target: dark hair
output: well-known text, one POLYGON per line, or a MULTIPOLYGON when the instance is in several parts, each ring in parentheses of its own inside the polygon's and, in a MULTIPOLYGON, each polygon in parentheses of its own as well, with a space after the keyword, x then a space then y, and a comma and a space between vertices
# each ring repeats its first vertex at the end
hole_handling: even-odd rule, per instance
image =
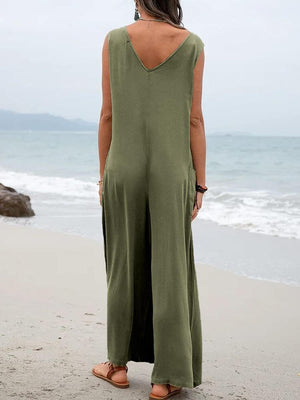
POLYGON ((147 12, 150 15, 156 18, 162 19, 166 22, 181 29, 185 29, 182 22, 183 12, 180 4, 180 0, 137 0, 137 1, 141 8, 147 12))

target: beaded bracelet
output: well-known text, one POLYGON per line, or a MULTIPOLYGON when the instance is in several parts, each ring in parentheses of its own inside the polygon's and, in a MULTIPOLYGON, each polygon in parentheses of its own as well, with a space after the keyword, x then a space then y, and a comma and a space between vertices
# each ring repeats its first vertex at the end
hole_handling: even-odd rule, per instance
POLYGON ((196 191, 199 192, 203 193, 209 189, 205 186, 204 187, 200 185, 196 184, 195 187, 196 185, 196 191))
POLYGON ((103 181, 103 179, 102 179, 98 181, 97 185, 100 185, 103 181))

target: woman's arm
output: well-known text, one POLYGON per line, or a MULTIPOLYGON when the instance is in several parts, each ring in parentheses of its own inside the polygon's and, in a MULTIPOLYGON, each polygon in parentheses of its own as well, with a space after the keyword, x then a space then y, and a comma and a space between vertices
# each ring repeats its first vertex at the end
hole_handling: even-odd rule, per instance
POLYGON ((103 45, 102 54, 102 106, 100 116, 98 134, 98 142, 99 164, 99 171, 100 179, 102 179, 104 171, 107 154, 110 146, 112 134, 112 115, 111 92, 110 87, 109 64, 108 37, 108 35, 106 35, 103 45))
MULTIPOLYGON (((193 82, 193 94, 190 118, 190 141, 194 167, 196 171, 197 183, 202 186, 205 186, 206 165, 206 142, 204 121, 202 111, 202 85, 205 55, 203 49, 200 54, 194 69, 193 82)), ((197 199, 193 212, 193 219, 196 215, 197 209, 201 208, 203 193, 197 192, 197 199)))

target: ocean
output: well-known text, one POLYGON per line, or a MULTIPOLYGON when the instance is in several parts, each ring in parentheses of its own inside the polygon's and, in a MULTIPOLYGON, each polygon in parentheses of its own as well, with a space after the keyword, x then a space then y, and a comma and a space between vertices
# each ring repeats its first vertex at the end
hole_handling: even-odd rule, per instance
MULTIPOLYGON (((206 183, 208 190, 204 195, 202 208, 198 214, 197 221, 209 222, 213 225, 231 228, 246 232, 293 240, 299 246, 300 230, 300 137, 290 137, 243 135, 207 135, 206 183)), ((1 217, 2 221, 22 224, 75 234, 102 241, 101 210, 98 197, 98 163, 97 132, 12 131, 14 132, 0 132, 0 182, 30 196, 36 217, 20 219, 1 217)), ((287 270, 288 282, 300 282, 300 265, 293 267, 293 276, 287 270)), ((280 280, 270 274, 266 277, 261 274, 262 278, 280 280)), ((201 248, 195 258, 201 261, 201 248)))

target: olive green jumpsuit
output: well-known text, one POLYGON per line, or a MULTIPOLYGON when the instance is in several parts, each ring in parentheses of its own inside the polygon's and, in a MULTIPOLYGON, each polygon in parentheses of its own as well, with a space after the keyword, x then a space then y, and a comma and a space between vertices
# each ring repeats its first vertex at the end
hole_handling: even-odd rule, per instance
POLYGON ((191 216, 194 204, 196 175, 190 148, 190 115, 193 87, 193 70, 204 45, 199 36, 191 32, 170 56, 154 68, 145 67, 132 45, 126 26, 109 31, 109 64, 112 106, 112 139, 106 160, 103 177, 102 198, 102 225, 107 282, 107 337, 108 359, 115 364, 123 365, 130 361, 154 363, 151 379, 153 383, 167 383, 182 387, 196 387, 202 382, 202 336, 196 272, 194 262, 191 216))

